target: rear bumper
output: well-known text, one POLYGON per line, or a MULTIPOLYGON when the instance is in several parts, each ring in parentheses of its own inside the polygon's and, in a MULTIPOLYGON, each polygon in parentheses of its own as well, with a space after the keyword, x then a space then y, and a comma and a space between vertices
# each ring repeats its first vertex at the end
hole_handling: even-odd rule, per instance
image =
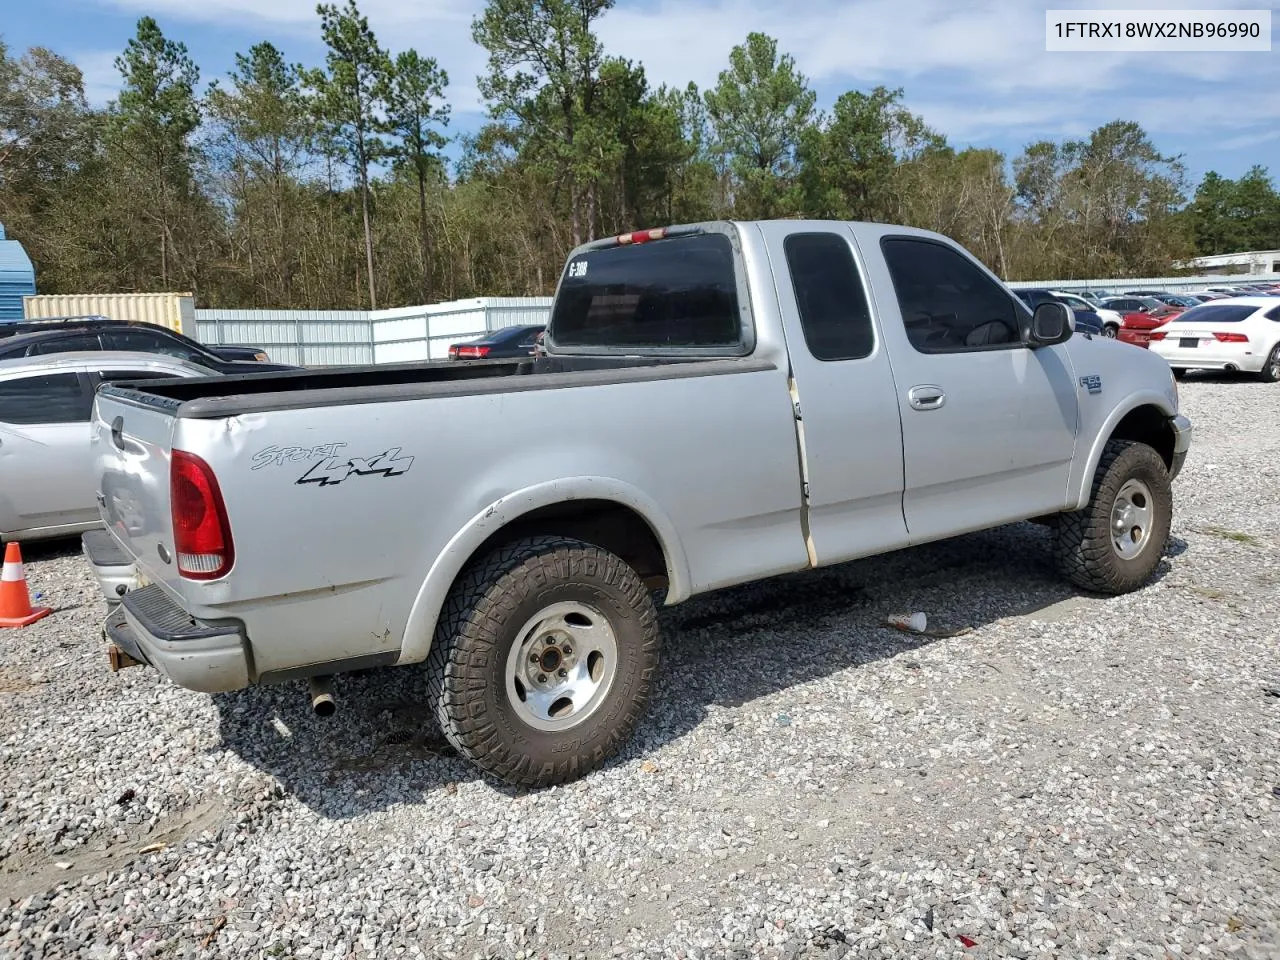
POLYGON ((1151 341, 1150 331, 1121 327, 1117 332, 1116 338, 1118 341, 1141 347, 1148 348, 1151 341))
POLYGON ((1192 440, 1193 428, 1189 418, 1180 414, 1170 420, 1175 439, 1174 450, 1170 470, 1171 479, 1176 478, 1183 467, 1192 440))
POLYGON ((109 615, 104 631, 104 638, 138 661, 153 666, 179 686, 202 692, 219 692, 239 689, 249 685, 250 671, 243 626, 237 623, 210 623, 192 618, 157 585, 128 590, 115 610, 109 615))
POLYGON ((137 577, 132 557, 125 551, 108 531, 99 528, 82 534, 82 551, 92 570, 105 600, 111 606, 118 604, 123 596, 137 585, 137 577))
POLYGON ((1247 372, 1259 372, 1263 367, 1267 356, 1254 353, 1252 344, 1244 343, 1219 344, 1193 348, 1182 348, 1167 339, 1162 341, 1155 341, 1150 347, 1151 351, 1163 357, 1171 367, 1187 369, 1216 370, 1232 369, 1247 372))

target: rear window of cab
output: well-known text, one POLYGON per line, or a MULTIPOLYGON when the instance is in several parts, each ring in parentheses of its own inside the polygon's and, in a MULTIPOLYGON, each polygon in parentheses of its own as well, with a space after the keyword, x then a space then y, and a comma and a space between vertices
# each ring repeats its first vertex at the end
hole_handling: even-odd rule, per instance
POLYGON ((741 315, 731 239, 722 233, 707 233, 585 251, 569 261, 554 302, 548 335, 558 347, 701 348, 737 348, 743 343, 741 315))

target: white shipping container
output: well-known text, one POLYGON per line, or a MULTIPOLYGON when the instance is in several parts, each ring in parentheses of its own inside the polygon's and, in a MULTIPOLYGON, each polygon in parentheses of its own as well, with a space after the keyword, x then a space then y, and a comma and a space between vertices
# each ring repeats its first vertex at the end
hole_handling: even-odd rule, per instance
POLYGON ((23 296, 24 318, 31 319, 71 316, 99 315, 122 321, 138 321, 158 325, 192 337, 196 337, 194 298, 191 293, 133 293, 129 294, 62 294, 23 296))

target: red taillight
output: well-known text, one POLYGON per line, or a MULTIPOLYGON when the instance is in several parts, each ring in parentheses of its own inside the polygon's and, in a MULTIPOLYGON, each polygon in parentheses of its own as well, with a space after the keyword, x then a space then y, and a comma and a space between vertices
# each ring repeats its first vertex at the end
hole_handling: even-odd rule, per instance
POLYGON ((659 228, 650 230, 633 232, 619 235, 616 242, 621 245, 638 244, 653 240, 657 240, 665 238, 666 234, 666 228, 659 228))
POLYGON ((462 345, 458 347, 457 358, 478 359, 485 358, 491 350, 491 345, 462 345))
POLYGON ((1248 343, 1248 336, 1238 333, 1213 332, 1213 336, 1220 342, 1229 343, 1248 343))
POLYGON ((448 353, 449 359, 457 359, 459 352, 459 345, 454 344, 449 347, 448 353))
POLYGON ((1150 333, 1150 340, 1157 341, 1164 340, 1167 335, 1167 331, 1154 331, 1150 333))
POLYGON ((224 576, 232 567, 234 560, 233 542, 224 502, 216 478, 208 464, 198 456, 176 448, 172 453, 170 476, 170 492, 175 551, 179 573, 188 579, 211 580, 224 576))

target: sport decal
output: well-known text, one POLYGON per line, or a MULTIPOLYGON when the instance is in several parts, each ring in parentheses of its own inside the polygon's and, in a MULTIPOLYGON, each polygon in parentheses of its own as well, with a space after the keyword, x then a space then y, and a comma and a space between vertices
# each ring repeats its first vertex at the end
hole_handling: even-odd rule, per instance
POLYGON ((395 447, 369 458, 352 457, 344 460, 337 457, 330 457, 316 464, 305 474, 295 482, 298 484, 317 483, 323 486, 341 483, 352 475, 363 476, 379 475, 385 477, 399 476, 407 472, 415 459, 411 456, 399 457, 401 448, 395 447))
POLYGON ((331 442, 308 447, 292 446, 284 447, 270 446, 252 455, 252 463, 251 470, 258 470, 269 465, 281 466, 285 461, 296 462, 335 457, 340 449, 348 444, 341 442, 331 442))

